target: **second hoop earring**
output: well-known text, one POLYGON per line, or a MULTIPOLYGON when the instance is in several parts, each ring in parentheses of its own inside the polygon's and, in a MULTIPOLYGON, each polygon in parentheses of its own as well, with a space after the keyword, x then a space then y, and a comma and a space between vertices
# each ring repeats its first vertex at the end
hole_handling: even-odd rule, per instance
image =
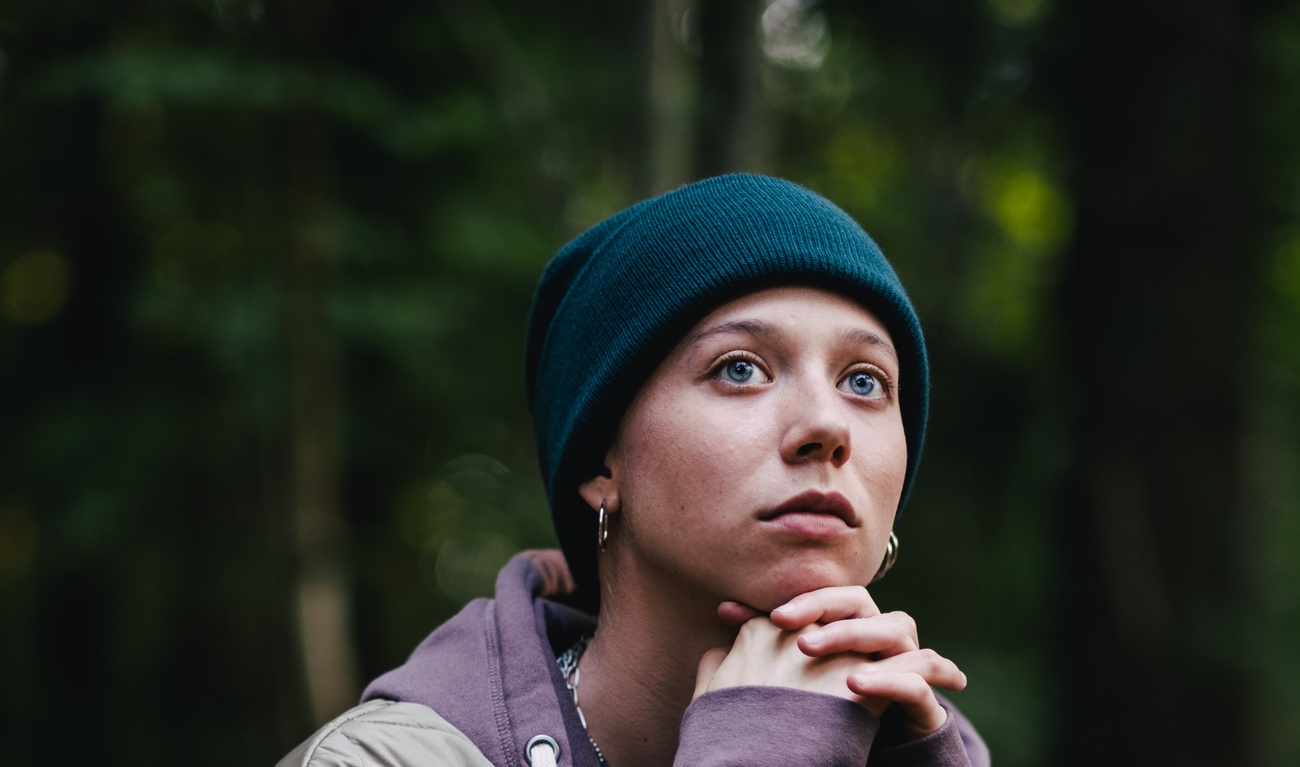
POLYGON ((887 543, 883 560, 877 572, 872 578, 871 583, 875 583, 883 578, 896 562, 898 556, 899 540, 892 528, 887 543))
POLYGON ((606 510, 606 503, 602 500, 598 510, 597 528, 598 552, 606 552, 609 535, 609 515, 606 510))

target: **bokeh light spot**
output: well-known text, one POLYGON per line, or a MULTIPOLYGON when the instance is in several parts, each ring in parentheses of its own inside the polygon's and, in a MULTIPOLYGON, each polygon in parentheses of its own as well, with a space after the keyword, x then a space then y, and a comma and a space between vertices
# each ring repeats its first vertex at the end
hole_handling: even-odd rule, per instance
POLYGON ((1015 27, 1027 26, 1042 17, 1047 5, 1046 0, 989 0, 988 5, 994 17, 1002 23, 1015 27))
POLYGON ((762 48, 767 58, 773 62, 793 69, 812 70, 820 68, 826 58, 830 45, 830 32, 825 16, 819 11, 809 9, 811 4, 805 0, 769 0, 761 18, 762 48))
POLYGON ((478 597, 490 596, 499 570, 517 550, 517 543, 510 538, 494 532, 482 531, 467 531, 463 534, 445 539, 437 551, 435 569, 435 578, 439 590, 451 600, 462 604, 478 597))
POLYGON ((1300 299, 1300 235, 1281 243, 1274 253, 1272 273, 1272 279, 1276 290, 1283 296, 1293 299, 1300 299))
POLYGON ((24 254, 11 262, 0 276, 0 311, 14 323, 22 325, 39 325, 52 319, 65 304, 69 290, 69 270, 65 261, 56 251, 40 250, 24 254))
POLYGON ((1073 226, 1073 215, 1069 203, 1042 175, 1030 170, 1021 170, 1005 175, 997 185, 993 201, 993 211, 999 224, 1010 237, 1020 244, 1036 247, 1050 247, 1065 241, 1071 233, 1073 226))
POLYGON ((35 557, 38 544, 38 528, 32 516, 24 509, 20 507, 0 508, 0 585, 14 582, 29 568, 35 557))

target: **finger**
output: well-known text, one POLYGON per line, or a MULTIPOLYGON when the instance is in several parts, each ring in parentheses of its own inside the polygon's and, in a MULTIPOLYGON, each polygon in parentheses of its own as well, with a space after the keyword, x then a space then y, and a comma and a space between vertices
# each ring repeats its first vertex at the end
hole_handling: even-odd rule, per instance
POLYGON ((722 621, 731 627, 739 627, 750 619, 764 615, 759 611, 742 603, 730 601, 724 601, 718 606, 717 614, 722 621))
POLYGON ((916 675, 923 680, 926 684, 956 691, 964 689, 967 683, 966 676, 955 663, 929 648, 919 650, 894 656, 880 660, 864 662, 863 670, 855 673, 899 673, 916 675))
POLYGON ((853 618, 865 618, 880 614, 880 611, 864 587, 854 586, 824 588, 802 594, 772 611, 770 618, 776 625, 787 630, 795 630, 814 623, 824 623, 853 618))
POLYGON ((947 711, 939 704, 933 691, 926 681, 916 674, 875 671, 851 674, 847 684, 854 693, 873 699, 889 699, 899 706, 905 717, 904 728, 910 737, 917 737, 935 731, 947 721, 947 711))
POLYGON ((709 685, 721 665, 726 658, 730 649, 726 646, 707 650, 701 658, 697 668, 697 678, 693 698, 697 697, 709 690, 709 685))
POLYGON ((844 652, 853 652, 888 657, 920 649, 915 621, 905 613, 893 612, 866 618, 839 620, 801 633, 798 641, 800 649, 806 654, 815 657, 844 652))

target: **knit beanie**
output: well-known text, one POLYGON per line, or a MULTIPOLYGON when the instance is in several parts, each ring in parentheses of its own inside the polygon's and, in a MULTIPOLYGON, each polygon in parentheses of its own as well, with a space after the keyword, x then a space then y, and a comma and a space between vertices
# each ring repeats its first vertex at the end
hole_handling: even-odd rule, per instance
POLYGON ((877 245, 853 219, 822 196, 789 181, 751 174, 735 174, 705 179, 641 202, 594 226, 561 249, 545 269, 535 294, 527 332, 526 381, 540 466, 557 534, 577 586, 573 602, 593 611, 598 607, 596 514, 577 493, 581 483, 605 472, 604 461, 626 409, 662 361, 693 326, 714 309, 731 300, 765 288, 796 285, 824 288, 858 301, 886 325, 900 361, 900 404, 909 454, 900 507, 908 496, 920 457, 928 405, 928 367, 920 323, 899 280, 877 245))

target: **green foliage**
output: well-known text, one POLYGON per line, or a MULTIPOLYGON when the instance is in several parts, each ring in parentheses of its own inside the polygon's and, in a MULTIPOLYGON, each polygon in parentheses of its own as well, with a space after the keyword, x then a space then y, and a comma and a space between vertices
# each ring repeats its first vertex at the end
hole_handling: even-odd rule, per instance
MULTIPOLYGON (((568 237, 647 193, 647 14, 617 4, 581 3, 558 15, 547 5, 317 3, 315 22, 302 5, 231 1, 136 4, 61 1, 0 7, 0 510, 0 705, 8 765, 46 763, 70 713, 88 721, 66 760, 149 764, 184 752, 200 763, 272 762, 311 729, 294 626, 296 451, 304 450, 304 389, 320 395, 324 467, 332 472, 359 665, 366 679, 398 663, 425 633, 469 598, 489 594, 496 569, 513 550, 553 545, 522 389, 522 335, 531 292, 545 261, 568 237)), ((1062 381, 1059 285, 1082 222, 1075 201, 1078 151, 1058 74, 1078 3, 1005 0, 933 3, 789 5, 800 10, 758 28, 769 56, 753 65, 759 104, 751 131, 769 138, 756 166, 813 186, 861 220, 895 262, 926 323, 935 374, 932 424, 918 488, 898 524, 904 547, 898 571, 873 591, 882 606, 912 612, 935 647, 958 660, 974 683, 957 700, 989 740, 999 765, 1052 764, 1061 696, 1054 630, 1061 574, 1052 510, 1077 449, 1070 412, 1095 382, 1062 381)), ((1259 23, 1254 124, 1266 149, 1250 180, 1266 202, 1249 293, 1249 370, 1220 370, 1207 354, 1206 400, 1239 390, 1247 412, 1245 451, 1253 516, 1237 541, 1252 597, 1236 614, 1209 617, 1195 640, 1216 649, 1245 634, 1253 644, 1226 657, 1258 714, 1255 764, 1284 765, 1300 756, 1293 723, 1300 712, 1300 578, 1293 564, 1300 549, 1300 221, 1300 15, 1290 6, 1259 23)), ((702 41, 678 18, 675 55, 697 70, 702 41)))

